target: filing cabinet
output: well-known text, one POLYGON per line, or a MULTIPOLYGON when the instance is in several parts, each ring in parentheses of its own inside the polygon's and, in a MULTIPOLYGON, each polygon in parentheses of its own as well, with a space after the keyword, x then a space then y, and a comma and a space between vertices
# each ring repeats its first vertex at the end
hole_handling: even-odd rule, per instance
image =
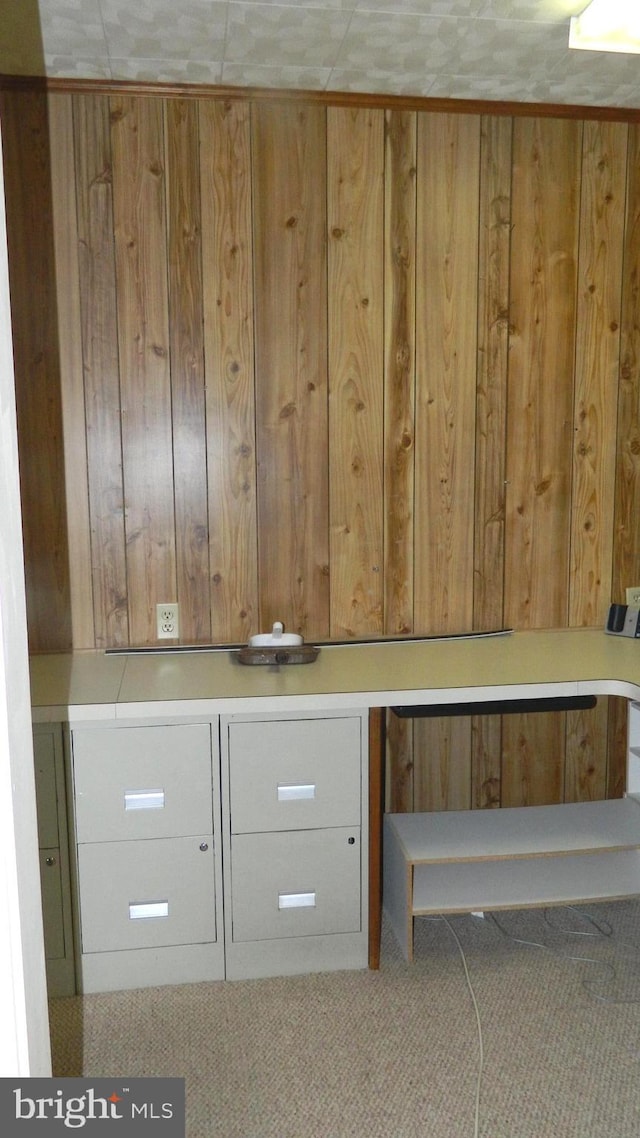
POLYGON ((71 736, 76 853, 77 933, 81 988, 84 992, 219 978, 224 977, 224 948, 222 934, 222 886, 219 850, 220 809, 217 723, 203 723, 88 726, 74 729, 71 736))
POLYGON ((367 818, 366 716, 357 713, 267 717, 235 716, 221 718, 221 739, 224 825, 223 830, 225 893, 228 899, 225 937, 227 978, 238 978, 366 966, 367 962, 367 818))
POLYGON ((33 725, 35 781, 45 954, 48 993, 51 997, 72 995, 75 991, 75 977, 66 799, 62 730, 61 723, 33 725))
POLYGON ((368 816, 367 712, 308 714, 228 716, 203 722, 90 723, 73 726, 70 735, 74 844, 73 874, 79 987, 83 992, 227 978, 232 979, 368 966, 367 830, 368 816))

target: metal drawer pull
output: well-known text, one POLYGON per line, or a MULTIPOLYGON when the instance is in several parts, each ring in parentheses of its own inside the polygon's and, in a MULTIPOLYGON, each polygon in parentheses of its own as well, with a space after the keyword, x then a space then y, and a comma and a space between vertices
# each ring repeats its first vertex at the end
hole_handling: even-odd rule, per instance
POLYGON ((316 784, 300 784, 298 785, 278 785, 277 790, 277 795, 278 801, 285 801, 305 799, 314 799, 316 792, 316 784))
POLYGON ((315 891, 304 893, 278 893, 278 906, 279 910, 292 908, 315 907, 316 903, 316 893, 315 891))
POLYGON ((169 914, 169 905, 168 901, 156 901, 154 902, 129 903, 129 918, 133 920, 153 918, 166 918, 169 914))
POLYGON ((165 808, 165 793, 163 789, 148 789, 143 790, 124 792, 125 811, 129 811, 165 808))

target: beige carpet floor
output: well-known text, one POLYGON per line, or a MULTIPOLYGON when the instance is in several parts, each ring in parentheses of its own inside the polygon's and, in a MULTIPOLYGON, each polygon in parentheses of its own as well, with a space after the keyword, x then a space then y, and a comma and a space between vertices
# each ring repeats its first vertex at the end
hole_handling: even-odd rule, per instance
MULTIPOLYGON (((478 1024, 459 949, 449 928, 441 920, 416 922, 416 962, 410 967, 402 959, 391 933, 384 928, 381 971, 326 973, 300 977, 190 985, 53 1000, 50 1008, 54 1073, 60 1076, 178 1076, 186 1078, 187 1138, 474 1138, 479 1059, 478 1024)), ((640 902, 624 902, 581 909, 599 921, 607 935, 581 936, 597 931, 588 920, 570 909, 500 914, 500 925, 466 916, 450 919, 463 948, 481 1022, 483 1055, 478 1134, 484 1138, 640 1138, 640 902), (515 938, 543 943, 547 948, 518 944, 515 938)))

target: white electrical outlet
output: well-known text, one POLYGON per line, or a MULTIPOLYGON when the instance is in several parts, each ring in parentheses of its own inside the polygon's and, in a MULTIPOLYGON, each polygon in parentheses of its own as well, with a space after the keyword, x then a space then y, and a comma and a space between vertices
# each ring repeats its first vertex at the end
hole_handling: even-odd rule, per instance
POLYGON ((626 604, 635 607, 640 607, 640 585, 638 586, 630 587, 626 589, 626 604))
POLYGON ((179 639, 179 607, 178 603, 163 603, 156 606, 156 613, 157 639, 179 639))

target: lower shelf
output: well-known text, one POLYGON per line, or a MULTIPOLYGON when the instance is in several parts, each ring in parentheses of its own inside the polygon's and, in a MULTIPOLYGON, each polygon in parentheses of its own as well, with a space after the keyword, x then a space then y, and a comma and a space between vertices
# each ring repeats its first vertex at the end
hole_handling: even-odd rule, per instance
POLYGON ((635 797, 605 802, 487 811, 385 815, 383 905, 407 960, 413 956, 413 920, 415 916, 559 905, 621 899, 640 895, 640 804, 635 797))
POLYGON ((640 894, 640 850, 628 850, 619 852, 490 861, 428 865, 422 864, 414 866, 412 911, 414 916, 432 914, 529 907, 619 899, 640 894))

